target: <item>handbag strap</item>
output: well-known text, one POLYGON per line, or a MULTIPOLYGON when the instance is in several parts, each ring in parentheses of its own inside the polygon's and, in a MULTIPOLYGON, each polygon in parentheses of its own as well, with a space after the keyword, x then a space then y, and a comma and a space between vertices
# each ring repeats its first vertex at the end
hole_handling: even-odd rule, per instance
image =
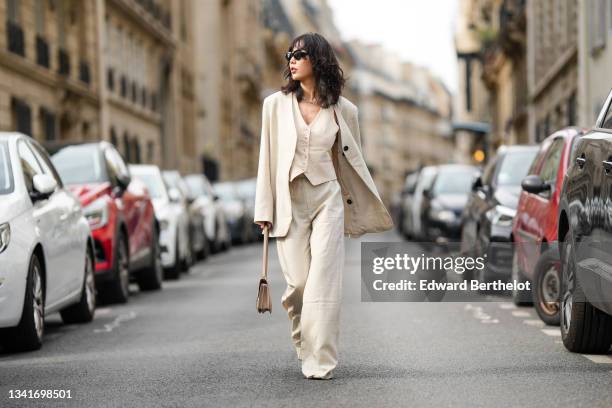
POLYGON ((268 251, 269 229, 269 225, 266 223, 264 227, 264 232, 263 253, 263 258, 262 273, 261 278, 266 279, 267 281, 268 273, 268 251))

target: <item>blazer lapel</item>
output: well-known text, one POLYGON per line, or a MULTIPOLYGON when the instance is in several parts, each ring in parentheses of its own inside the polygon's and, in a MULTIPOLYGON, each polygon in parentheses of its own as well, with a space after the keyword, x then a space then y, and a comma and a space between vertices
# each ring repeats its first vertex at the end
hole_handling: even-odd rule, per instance
POLYGON ((284 122, 280 128, 282 129, 286 129, 286 139, 288 152, 287 156, 288 160, 284 161, 286 167, 282 172, 289 177, 289 171, 294 158, 297 141, 297 131, 293 109, 293 93, 287 93, 282 99, 282 114, 280 120, 284 122))

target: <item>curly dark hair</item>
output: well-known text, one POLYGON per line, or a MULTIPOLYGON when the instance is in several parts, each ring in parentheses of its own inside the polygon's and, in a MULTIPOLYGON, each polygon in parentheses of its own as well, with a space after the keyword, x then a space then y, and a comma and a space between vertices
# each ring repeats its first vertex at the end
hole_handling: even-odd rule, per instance
MULTIPOLYGON (((309 60, 311 61, 315 83, 315 96, 320 102, 322 107, 326 108, 337 103, 345 83, 344 73, 338 62, 337 58, 329 42, 321 34, 309 32, 301 35, 297 37, 292 41, 288 51, 293 50, 297 46, 307 51, 309 60)), ((287 62, 283 75, 287 82, 281 89, 284 95, 294 91, 299 102, 303 97, 303 91, 300 85, 300 81, 292 80, 289 63, 287 62)))

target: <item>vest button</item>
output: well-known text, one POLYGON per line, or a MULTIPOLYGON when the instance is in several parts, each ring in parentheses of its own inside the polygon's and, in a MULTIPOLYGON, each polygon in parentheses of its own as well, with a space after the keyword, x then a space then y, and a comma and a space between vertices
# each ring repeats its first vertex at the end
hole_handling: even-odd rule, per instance
POLYGON ((352 204, 352 200, 351 199, 347 199, 347 202, 349 205, 352 204))
POLYGON ((344 146, 343 149, 345 151, 346 151, 350 148, 348 146, 344 146))

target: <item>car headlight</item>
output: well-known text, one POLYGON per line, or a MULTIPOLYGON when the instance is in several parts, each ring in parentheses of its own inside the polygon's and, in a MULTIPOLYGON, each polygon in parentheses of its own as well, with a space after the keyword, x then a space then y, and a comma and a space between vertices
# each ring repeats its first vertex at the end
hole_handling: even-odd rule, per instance
POLYGON ((109 211, 107 201, 103 198, 98 198, 83 209, 83 213, 89 223, 91 229, 97 229, 107 225, 109 216, 109 211))
POLYGON ((0 224, 0 253, 1 253, 7 248, 10 241, 10 234, 11 236, 10 225, 7 223, 3 223, 5 224, 0 224))
POLYGON ((454 212, 446 208, 436 201, 432 201, 429 213, 430 217, 435 220, 443 222, 451 222, 455 220, 456 216, 454 212))
POLYGON ((511 227, 514 217, 516 214, 516 210, 501 205, 497 205, 494 209, 492 215, 492 221, 491 219, 492 224, 503 227, 511 227))

